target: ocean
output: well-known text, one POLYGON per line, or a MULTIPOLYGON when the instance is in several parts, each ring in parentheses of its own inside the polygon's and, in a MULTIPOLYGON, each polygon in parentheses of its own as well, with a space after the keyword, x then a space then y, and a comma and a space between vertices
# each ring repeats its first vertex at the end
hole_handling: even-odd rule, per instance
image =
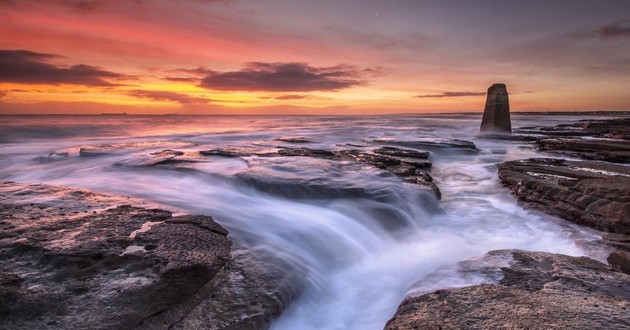
MULTIPOLYGON (((249 247, 269 251, 303 269, 307 285, 303 293, 272 325, 272 329, 381 329, 407 294, 480 283, 490 283, 498 279, 467 275, 458 271, 455 263, 477 257, 496 249, 519 249, 559 253, 576 256, 587 255, 602 261, 607 251, 597 243, 598 233, 521 205, 498 180, 496 164, 504 161, 549 155, 537 152, 527 142, 490 139, 479 136, 480 113, 446 115, 316 116, 0 116, 0 180, 56 184, 90 189, 96 192, 144 198, 192 213, 210 215, 230 232, 231 239, 249 247), (246 154, 240 157, 206 156, 187 162, 142 166, 152 153, 168 150, 191 152, 219 148, 266 153, 285 147, 305 147, 313 149, 370 151, 378 147, 403 142, 411 146, 418 141, 448 144, 455 140, 473 141, 479 152, 459 148, 437 147, 430 150, 431 176, 441 191, 441 201, 423 187, 405 182, 388 172, 367 164, 307 157, 267 157, 246 154)), ((523 115, 513 114, 512 127, 565 124, 585 119, 578 115, 523 115)))

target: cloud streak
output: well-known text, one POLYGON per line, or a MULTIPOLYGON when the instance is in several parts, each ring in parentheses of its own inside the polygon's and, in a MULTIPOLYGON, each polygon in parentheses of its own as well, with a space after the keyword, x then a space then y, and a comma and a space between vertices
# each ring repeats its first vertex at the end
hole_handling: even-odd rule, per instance
POLYGON ((284 100, 293 100, 312 99, 322 99, 311 95, 303 94, 284 94, 286 95, 272 96, 263 96, 258 98, 263 99, 284 100))
POLYGON ((245 68, 239 71, 217 72, 212 72, 202 79, 199 86, 211 90, 252 91, 282 91, 289 92, 322 91, 335 91, 365 84, 362 73, 353 66, 341 65, 330 67, 315 67, 302 63, 295 62, 269 63, 253 62, 247 64, 245 68))
POLYGON ((416 98, 444 98, 457 97, 478 96, 482 96, 486 95, 486 92, 444 92, 440 94, 433 94, 421 95, 413 96, 416 98))
POLYGON ((174 92, 164 91, 135 90, 127 91, 127 94, 134 97, 147 99, 155 101, 166 101, 177 102, 181 104, 208 104, 211 100, 206 98, 200 97, 194 97, 186 94, 174 92))
POLYGON ((108 81, 129 78, 128 76, 85 64, 79 64, 66 67, 59 66, 49 63, 50 60, 61 56, 51 54, 39 53, 26 50, 0 50, 0 82, 7 82, 29 84, 49 84, 56 85, 65 84, 91 86, 117 86, 121 85, 108 81))
POLYGON ((616 22, 603 26, 593 32, 595 35, 604 40, 611 38, 626 38, 630 37, 630 21, 620 21, 616 22))

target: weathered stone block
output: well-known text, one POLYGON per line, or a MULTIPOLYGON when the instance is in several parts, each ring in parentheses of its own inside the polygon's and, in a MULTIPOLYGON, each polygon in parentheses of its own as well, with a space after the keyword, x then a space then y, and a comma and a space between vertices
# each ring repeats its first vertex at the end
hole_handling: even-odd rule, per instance
POLYGON ((505 84, 494 84, 488 88, 487 97, 484 112, 480 129, 483 132, 504 132, 511 133, 511 124, 508 93, 505 84))

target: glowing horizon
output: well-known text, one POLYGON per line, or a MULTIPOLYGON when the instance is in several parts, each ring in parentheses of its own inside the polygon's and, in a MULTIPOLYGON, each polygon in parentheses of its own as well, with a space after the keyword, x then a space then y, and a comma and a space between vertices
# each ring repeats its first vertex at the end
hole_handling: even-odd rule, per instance
POLYGON ((386 3, 359 0, 306 2, 283 0, 255 1, 245 0, 125 1, 119 0, 104 2, 85 0, 20 1, 2 0, 0 6, 0 114, 79 113, 125 112, 129 114, 361 114, 479 112, 483 109, 486 88, 499 81, 508 85, 512 111, 581 111, 630 110, 630 100, 627 96, 627 77, 630 72, 630 4, 608 1, 575 1, 569 6, 559 1, 531 2, 485 0, 448 2, 400 0, 386 3))

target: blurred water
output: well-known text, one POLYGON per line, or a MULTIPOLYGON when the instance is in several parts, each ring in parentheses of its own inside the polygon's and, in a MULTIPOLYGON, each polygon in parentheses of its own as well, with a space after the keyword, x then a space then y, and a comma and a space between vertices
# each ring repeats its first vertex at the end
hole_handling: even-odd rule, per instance
MULTIPOLYGON (((45 182, 92 189, 99 192, 136 196, 179 207, 190 212, 210 215, 230 231, 230 237, 253 247, 264 248, 301 266, 308 284, 303 294, 273 325, 273 329, 381 329, 414 284, 436 270, 494 249, 513 248, 602 257, 597 250, 584 250, 581 242, 597 239, 597 234, 535 211, 522 208, 498 181, 495 166, 499 162, 539 155, 522 143, 482 139, 477 137, 480 115, 450 115, 436 116, 402 115, 353 117, 315 116, 276 117, 224 116, 2 116, 0 124, 0 179, 23 182, 45 182), (431 151, 433 166, 431 173, 443 193, 440 203, 427 191, 403 182, 388 173, 366 165, 300 157, 249 157, 237 158, 211 157, 183 168, 175 166, 139 167, 115 166, 117 162, 164 149, 199 150, 220 147, 250 147, 264 150, 280 146, 303 146, 330 150, 353 149, 371 150, 381 145, 372 143, 376 139, 406 141, 422 139, 436 141, 459 139, 474 142, 481 151, 473 154, 455 149, 431 151), (79 157, 80 146, 119 144, 100 157, 79 157), (312 142, 296 145, 275 140, 286 135, 303 136, 312 142), (159 141, 172 143, 133 145, 129 143, 159 141), (53 151, 68 154, 48 157, 53 151)), ((582 119, 574 116, 517 116, 513 116, 513 126, 552 125, 582 119)), ((460 286, 468 283, 455 276, 439 280, 439 287, 460 286)))

